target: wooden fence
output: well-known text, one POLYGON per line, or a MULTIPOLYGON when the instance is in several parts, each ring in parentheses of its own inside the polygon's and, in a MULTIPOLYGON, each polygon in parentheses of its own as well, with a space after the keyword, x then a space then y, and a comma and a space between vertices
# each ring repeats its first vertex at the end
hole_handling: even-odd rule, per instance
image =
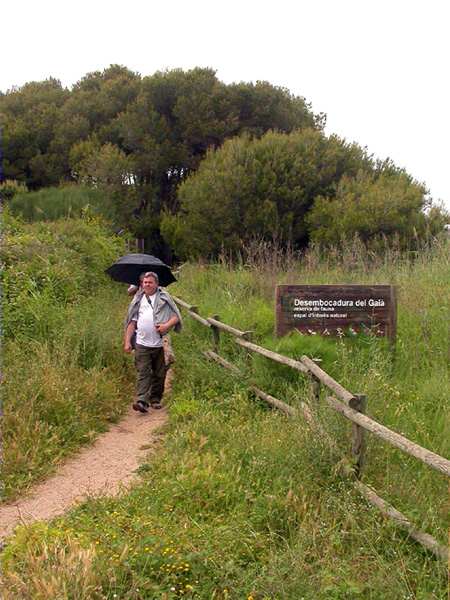
MULTIPOLYGON (((236 375, 243 375, 237 367, 218 354, 221 331, 232 335, 238 345, 249 352, 257 353, 269 359, 287 366, 301 373, 309 379, 312 398, 318 403, 322 386, 333 392, 334 396, 325 396, 326 405, 352 422, 352 472, 355 477, 353 484, 356 490, 365 497, 367 501, 380 510, 383 515, 392 520, 408 532, 411 537, 440 558, 447 560, 448 548, 442 545, 430 535, 417 529, 404 515, 376 494, 372 488, 360 481, 365 458, 365 432, 368 431, 439 472, 450 477, 450 461, 415 443, 398 433, 379 423, 365 414, 367 403, 366 396, 351 393, 320 368, 316 361, 304 356, 298 361, 260 346, 250 341, 252 332, 240 330, 220 321, 218 315, 206 318, 198 314, 198 308, 173 295, 174 300, 192 318, 211 330, 212 336, 213 350, 208 350, 203 353, 209 360, 213 360, 236 375)), ((336 444, 324 429, 316 417, 310 403, 301 401, 299 405, 300 411, 311 428, 319 433, 331 447, 336 448, 336 444)), ((288 416, 296 416, 299 410, 253 386, 249 386, 252 393, 288 416)))

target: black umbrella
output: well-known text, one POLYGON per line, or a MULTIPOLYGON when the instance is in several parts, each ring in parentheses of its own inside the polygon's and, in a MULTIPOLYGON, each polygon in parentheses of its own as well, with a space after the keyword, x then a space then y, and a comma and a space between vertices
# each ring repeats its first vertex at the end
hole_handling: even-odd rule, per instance
POLYGON ((129 254, 122 257, 105 271, 109 275, 115 280, 124 283, 139 285, 139 277, 141 273, 148 271, 154 271, 158 276, 160 286, 167 286, 176 281, 169 267, 159 259, 151 255, 145 254, 129 254))

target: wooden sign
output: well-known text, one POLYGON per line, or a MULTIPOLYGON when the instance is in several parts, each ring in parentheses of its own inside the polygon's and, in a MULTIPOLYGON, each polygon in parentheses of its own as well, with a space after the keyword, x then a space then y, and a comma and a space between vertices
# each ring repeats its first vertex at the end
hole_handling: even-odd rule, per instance
POLYGON ((295 329, 304 334, 309 335, 319 334, 323 336, 341 336, 369 331, 378 336, 388 336, 393 343, 396 333, 396 298, 394 286, 388 285, 277 285, 276 290, 276 335, 281 336, 295 329))

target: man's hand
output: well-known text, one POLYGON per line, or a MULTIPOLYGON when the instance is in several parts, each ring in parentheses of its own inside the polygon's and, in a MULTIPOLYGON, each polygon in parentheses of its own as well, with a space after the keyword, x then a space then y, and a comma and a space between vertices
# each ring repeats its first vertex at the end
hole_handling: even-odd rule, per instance
POLYGON ((133 335, 136 330, 136 321, 131 321, 128 325, 125 333, 124 340, 124 350, 126 353, 130 353, 134 350, 133 349, 131 345, 131 339, 133 335))
POLYGON ((167 324, 167 322, 165 323, 157 324, 155 327, 157 331, 161 336, 165 334, 170 329, 170 325, 167 324))
POLYGON ((174 316, 164 323, 162 323, 155 325, 155 327, 159 334, 162 335, 166 334, 173 326, 175 326, 178 321, 178 317, 174 316))

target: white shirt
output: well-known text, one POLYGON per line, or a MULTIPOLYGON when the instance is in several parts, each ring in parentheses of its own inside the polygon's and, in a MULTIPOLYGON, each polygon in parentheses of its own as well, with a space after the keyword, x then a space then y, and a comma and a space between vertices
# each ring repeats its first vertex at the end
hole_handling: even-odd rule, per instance
POLYGON ((142 297, 139 307, 137 327, 136 343, 143 346, 150 347, 161 347, 163 344, 161 335, 158 332, 155 327, 154 322, 153 308, 156 297, 156 293, 149 297, 152 304, 151 306, 145 294, 142 297))

